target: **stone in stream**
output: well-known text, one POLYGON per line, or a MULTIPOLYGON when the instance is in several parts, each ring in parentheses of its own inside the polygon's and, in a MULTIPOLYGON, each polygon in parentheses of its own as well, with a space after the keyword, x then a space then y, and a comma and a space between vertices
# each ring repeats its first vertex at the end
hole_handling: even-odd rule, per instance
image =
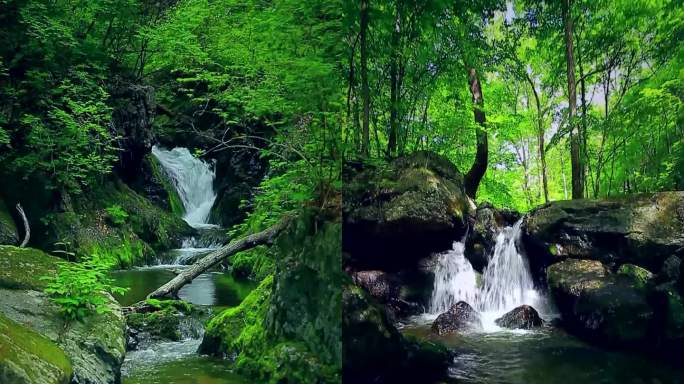
POLYGON ((469 304, 463 301, 460 301, 455 304, 446 312, 439 315, 433 323, 431 328, 433 332, 439 335, 444 335, 452 333, 482 328, 482 324, 480 316, 469 304))
POLYGON ((528 305, 522 305, 505 314, 500 318, 495 320, 495 323, 501 327, 513 329, 530 329, 540 327, 543 325, 543 321, 536 310, 532 307, 528 305))

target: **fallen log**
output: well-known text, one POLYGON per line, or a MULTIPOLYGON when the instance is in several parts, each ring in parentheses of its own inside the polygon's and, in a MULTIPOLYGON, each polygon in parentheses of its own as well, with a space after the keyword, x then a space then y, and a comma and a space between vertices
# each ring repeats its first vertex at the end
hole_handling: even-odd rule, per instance
POLYGON ((189 283, 195 278, 228 257, 236 253, 261 245, 270 245, 280 232, 285 229, 291 220, 291 217, 286 217, 276 224, 262 231, 242 238, 232 242, 212 252, 187 268, 171 280, 148 295, 147 298, 177 297, 178 291, 185 285, 189 283))

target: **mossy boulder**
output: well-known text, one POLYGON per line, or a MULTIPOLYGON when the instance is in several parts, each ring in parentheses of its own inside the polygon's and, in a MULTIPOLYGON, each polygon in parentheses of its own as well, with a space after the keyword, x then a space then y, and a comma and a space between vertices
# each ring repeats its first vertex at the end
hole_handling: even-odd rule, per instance
POLYGON ((9 319, 0 312, 0 382, 10 384, 67 384, 71 382, 73 373, 71 364, 64 352, 52 341, 26 327, 19 324, 9 319))
POLYGON ((665 259, 684 246, 684 191, 637 195, 606 200, 578 200, 553 202, 532 211, 525 219, 523 239, 532 267, 539 269, 566 258, 599 260, 607 265, 616 266, 627 263, 634 264, 654 272, 658 272, 665 259))
POLYGON ((609 273, 600 261, 569 259, 552 265, 548 270, 548 283, 565 325, 571 331, 592 341, 610 345, 630 346, 653 345, 657 342, 652 337, 652 328, 655 312, 649 301, 649 293, 640 271, 629 270, 616 274, 609 273))
POLYGON ((344 174, 345 182, 343 203, 344 249, 351 257, 350 262, 360 269, 374 269, 389 270, 412 264, 433 252, 450 248, 452 242, 465 232, 466 217, 470 211, 471 203, 466 196, 463 187, 463 177, 456 167, 447 159, 431 152, 418 152, 381 164, 364 164, 357 169, 348 164, 344 174))
POLYGON ((17 229, 13 219, 4 201, 0 198, 0 244, 4 244, 15 245, 19 243, 19 237, 17 229))
POLYGON ((87 255, 94 255, 110 261, 113 265, 123 268, 152 262, 157 251, 179 247, 183 237, 193 234, 194 230, 179 217, 158 207, 120 181, 112 181, 72 200, 72 210, 47 215, 48 233, 43 239, 43 248, 51 250, 59 247, 55 243, 66 243, 68 250, 78 256, 87 255), (127 215, 121 222, 115 223, 107 209, 116 206, 127 215))
POLYGON ((353 383, 367 383, 376 382, 399 383, 426 382, 445 378, 449 355, 445 348, 435 344, 419 342, 405 338, 388 319, 384 310, 361 288, 347 280, 343 286, 343 315, 342 320, 343 344, 343 372, 344 382, 353 383))
POLYGON ((206 318, 207 311, 184 301, 178 300, 163 300, 149 299, 144 301, 142 306, 137 307, 134 311, 126 315, 127 333, 128 333, 127 346, 128 350, 144 348, 151 343, 161 341, 179 341, 185 338, 201 338, 201 324, 206 318))
POLYGON ((201 347, 202 352, 226 356, 235 360, 235 366, 240 372, 261 382, 278 383, 323 383, 340 381, 341 361, 340 329, 341 303, 340 297, 341 265, 340 249, 341 233, 339 219, 324 213, 314 212, 305 212, 279 236, 271 250, 276 256, 274 273, 263 280, 257 289, 251 292, 238 307, 227 309, 209 321, 201 347))
POLYGON ((125 327, 121 308, 111 296, 106 295, 107 305, 111 311, 100 314, 91 314, 81 321, 65 322, 56 305, 41 291, 45 283, 39 278, 56 273, 55 264, 59 259, 34 249, 0 246, 0 263, 2 263, 0 282, 0 314, 10 320, 40 335, 58 347, 71 363, 75 382, 97 384, 111 384, 119 382, 120 369, 125 353, 125 327))

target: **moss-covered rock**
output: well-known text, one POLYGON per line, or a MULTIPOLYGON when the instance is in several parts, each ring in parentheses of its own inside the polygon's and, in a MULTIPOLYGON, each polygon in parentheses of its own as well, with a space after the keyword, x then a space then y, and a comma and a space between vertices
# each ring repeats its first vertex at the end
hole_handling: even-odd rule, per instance
POLYGON ((73 199, 73 210, 49 215, 46 220, 49 224, 49 233, 42 246, 47 249, 58 248, 53 244, 59 242, 66 243, 69 251, 80 255, 95 255, 110 262, 114 265, 122 268, 151 262, 155 255, 155 250, 165 250, 178 247, 183 237, 194 233, 193 229, 178 216, 163 210, 119 181, 113 181, 73 199), (126 214, 121 223, 114 223, 106 209, 117 205, 126 214))
POLYGON ((277 256, 274 274, 269 276, 237 307, 225 310, 209 322, 202 342, 201 351, 233 358, 238 370, 260 382, 279 383, 331 383, 340 381, 341 361, 340 321, 341 311, 340 293, 341 263, 340 246, 341 236, 340 225, 329 217, 325 217, 312 212, 306 212, 278 237, 272 250, 277 256))
POLYGON ((126 321, 128 329, 129 342, 129 349, 139 348, 141 343, 147 343, 157 341, 178 341, 186 337, 197 338, 201 336, 199 327, 196 326, 201 320, 205 311, 184 301, 178 300, 165 300, 147 299, 143 307, 126 315, 126 321))
POLYGON ((19 242, 18 232, 12 216, 6 206, 4 201, 0 198, 0 244, 4 244, 15 245, 19 242))
POLYGON ((654 272, 659 271, 664 260, 684 246, 684 239, 681 235, 684 231, 684 191, 637 195, 607 200, 577 200, 553 202, 531 212, 525 219, 523 239, 532 265, 546 266, 563 259, 568 258, 600 260, 607 265, 615 266, 627 263, 635 264, 654 272))
POLYGON ((56 257, 48 255, 42 251, 32 248, 21 248, 13 246, 4 245, 0 245, 0 287, 12 289, 25 289, 42 290, 46 284, 40 277, 51 275, 56 273, 57 267, 56 263, 62 260, 56 257))
POLYGON ((124 322, 120 307, 110 295, 106 296, 110 312, 90 315, 83 320, 66 323, 57 306, 41 291, 45 284, 40 278, 56 273, 56 263, 59 259, 36 249, 7 246, 0 246, 0 314, 42 336, 60 348, 71 363, 76 382, 99 384, 117 383, 120 375, 120 368, 125 352, 124 322))
POLYGON ((400 268, 434 252, 450 248, 452 242, 465 231, 465 219, 470 210, 470 203, 464 192, 462 174, 447 159, 430 152, 417 152, 385 164, 373 165, 365 164, 359 172, 351 167, 345 168, 345 184, 343 204, 344 226, 344 250, 350 254, 352 263, 359 269, 378 269, 387 270, 400 268))
POLYGON ((573 332, 596 342, 613 345, 635 346, 648 345, 655 345, 656 341, 651 333, 655 312, 649 301, 649 292, 639 273, 628 273, 610 274, 599 261, 569 259, 553 265, 548 270, 548 281, 551 292, 561 313, 564 324, 573 332))
POLYGON ((343 375, 345 383, 407 383, 422 382, 426 383, 445 378, 448 358, 446 349, 437 345, 410 340, 401 335, 388 319, 384 310, 372 300, 364 290, 353 284, 349 279, 343 283, 343 315, 342 320, 343 342, 343 375))
POLYGON ((654 276, 651 272, 645 269, 635 265, 631 264, 623 264, 618 268, 617 273, 631 277, 637 286, 641 288, 645 288, 647 284, 651 281, 654 276))
POLYGON ((72 365, 63 351, 53 342, 33 331, 7 318, 0 312, 0 382, 10 384, 67 384, 71 382, 72 374, 72 365))

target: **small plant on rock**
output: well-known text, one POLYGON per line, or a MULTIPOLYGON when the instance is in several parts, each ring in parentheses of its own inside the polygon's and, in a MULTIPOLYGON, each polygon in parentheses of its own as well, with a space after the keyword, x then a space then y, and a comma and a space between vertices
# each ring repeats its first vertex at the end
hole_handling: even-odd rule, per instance
POLYGON ((84 257, 81 262, 59 262, 57 275, 51 276, 45 276, 40 278, 48 282, 44 292, 50 296, 51 300, 60 307, 60 311, 67 320, 80 320, 92 313, 100 314, 112 311, 107 305, 106 293, 112 293, 123 294, 128 290, 114 285, 114 281, 108 275, 109 265, 92 257, 84 257))
POLYGON ((129 215, 119 204, 115 204, 105 209, 108 214, 108 218, 110 219, 113 224, 119 226, 125 224, 126 220, 129 215))

